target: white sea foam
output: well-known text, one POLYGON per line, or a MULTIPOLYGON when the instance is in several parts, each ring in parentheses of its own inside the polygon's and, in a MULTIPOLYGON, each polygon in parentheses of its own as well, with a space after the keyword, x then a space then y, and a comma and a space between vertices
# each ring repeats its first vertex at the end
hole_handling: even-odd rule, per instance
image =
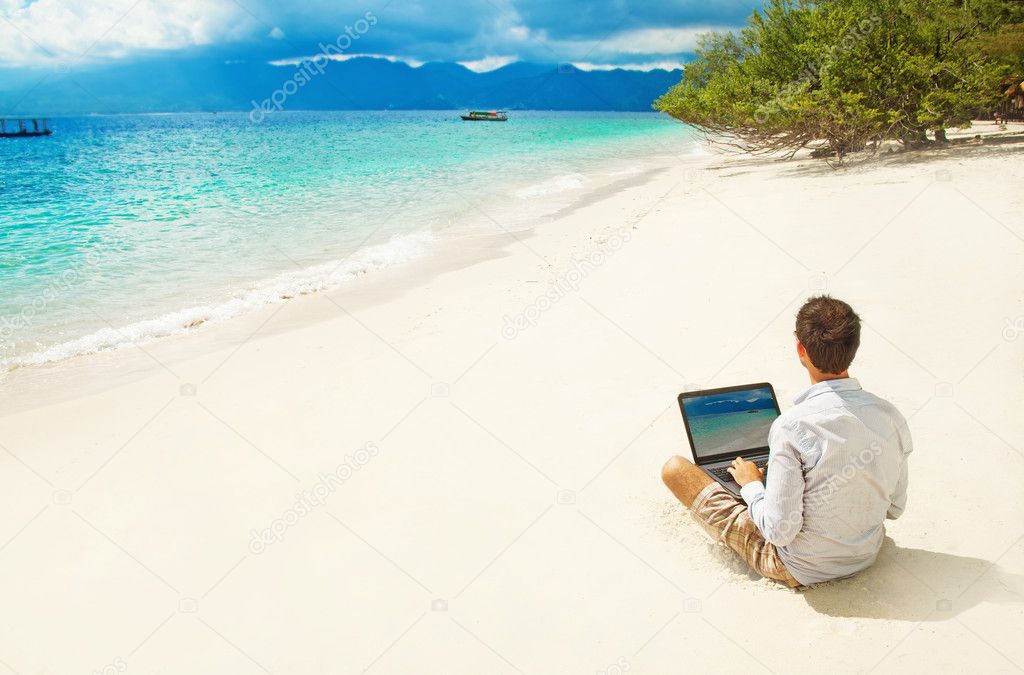
POLYGON ((3 370, 10 370, 18 367, 50 363, 80 355, 126 347, 151 339, 185 333, 201 324, 219 322, 245 313, 266 305, 285 301, 294 297, 334 288, 360 275, 411 260, 419 255, 432 238, 428 231, 394 237, 386 243, 365 248, 344 259, 282 274, 219 303, 182 309, 155 318, 140 321, 118 328, 107 327, 82 337, 2 362, 3 370))
POLYGON ((523 199, 552 194, 578 189, 589 182, 589 178, 582 174, 578 173, 557 176, 544 182, 523 188, 513 193, 515 197, 523 199))

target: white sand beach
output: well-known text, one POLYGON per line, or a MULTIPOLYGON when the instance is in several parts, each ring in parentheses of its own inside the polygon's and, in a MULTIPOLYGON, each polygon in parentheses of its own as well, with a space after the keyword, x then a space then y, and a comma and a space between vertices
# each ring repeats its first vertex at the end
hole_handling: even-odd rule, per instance
POLYGON ((663 170, 641 172, 522 234, 505 232, 498 218, 491 236, 463 238, 424 258, 179 337, 12 372, 0 385, 0 673, 265 673, 797 673, 1018 672, 1024 658, 1013 646, 1024 623, 1024 202, 1024 141, 983 124, 960 135, 986 134, 986 142, 854 161, 836 171, 819 160, 779 161, 708 153, 663 170), (802 299, 825 291, 850 301, 867 324, 853 376, 904 411, 914 436, 909 503, 874 567, 851 579, 796 593, 751 576, 729 551, 715 548, 659 481, 667 457, 688 452, 675 396, 685 388, 771 381, 785 409, 808 382, 793 353, 793 316, 802 299))

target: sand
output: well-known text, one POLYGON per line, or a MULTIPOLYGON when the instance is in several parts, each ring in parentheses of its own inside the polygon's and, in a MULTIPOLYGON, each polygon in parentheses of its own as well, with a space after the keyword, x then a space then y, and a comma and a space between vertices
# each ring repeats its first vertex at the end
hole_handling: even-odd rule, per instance
POLYGON ((1024 139, 991 137, 984 143, 855 162, 836 172, 817 160, 777 161, 708 154, 587 198, 529 232, 466 238, 420 261, 177 338, 14 373, 3 384, 0 426, 0 672, 333 673, 1012 672, 1024 667, 1015 643, 1024 622, 1024 377, 1024 139), (728 551, 716 549, 663 488, 657 474, 666 457, 687 450, 675 396, 686 387, 771 381, 785 409, 807 381, 794 356, 791 320, 802 298, 824 291, 848 299, 866 319, 863 345, 853 371, 866 388, 895 402, 909 418, 917 449, 912 459, 909 504, 874 567, 855 578, 796 593, 751 577, 728 551))

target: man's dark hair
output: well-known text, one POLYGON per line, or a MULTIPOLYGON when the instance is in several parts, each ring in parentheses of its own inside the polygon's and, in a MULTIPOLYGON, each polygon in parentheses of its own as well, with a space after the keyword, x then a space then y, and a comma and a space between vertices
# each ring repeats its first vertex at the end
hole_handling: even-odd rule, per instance
POLYGON ((796 336, 805 349, 812 364, 823 373, 838 374, 846 371, 852 362, 860 344, 860 318, 849 304, 829 296, 817 296, 807 300, 797 313, 796 324, 796 336))

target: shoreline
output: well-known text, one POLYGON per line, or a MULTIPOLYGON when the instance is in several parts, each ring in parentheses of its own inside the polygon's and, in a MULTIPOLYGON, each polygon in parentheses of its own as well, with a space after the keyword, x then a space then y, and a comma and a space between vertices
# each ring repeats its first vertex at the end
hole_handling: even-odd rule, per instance
MULTIPOLYGON (((707 456, 728 452, 750 450, 767 447, 770 427, 776 416, 774 409, 759 411, 756 428, 737 429, 735 425, 730 425, 723 430, 719 429, 710 432, 706 430, 696 430, 698 435, 702 437, 702 445, 699 449, 702 455, 707 456), (769 416, 769 420, 764 420, 765 416, 769 416)), ((740 421, 744 420, 749 411, 743 411, 730 414, 739 416, 740 421)), ((691 430, 696 426, 695 422, 701 418, 697 417, 691 420, 691 430)))
MULTIPOLYGON (((199 357, 237 343, 238 337, 256 331, 268 334, 296 329, 332 318, 311 307, 321 295, 336 300, 342 297, 347 307, 362 308, 383 302, 438 276, 505 255, 510 247, 522 246, 538 231, 630 189, 641 188, 669 168, 664 152, 645 159, 629 158, 573 188, 534 195, 512 195, 520 199, 531 199, 547 206, 515 221, 519 227, 510 228, 486 215, 495 225, 491 234, 478 227, 431 235, 429 228, 403 236, 408 239, 425 237, 419 251, 401 261, 357 271, 341 281, 325 284, 314 282, 311 287, 275 297, 266 296, 278 280, 292 273, 285 273, 216 306, 189 307, 139 324, 157 323, 170 318, 176 322, 159 334, 130 339, 132 326, 104 328, 100 333, 113 332, 125 338, 118 346, 91 349, 28 363, 18 363, 0 374, 1 416, 15 411, 59 401, 129 383, 162 367, 151 351, 165 352, 169 363, 199 357), (231 306, 249 296, 260 296, 242 310, 226 312, 224 317, 209 317, 209 311, 231 306), (298 305, 288 310, 300 318, 263 328, 283 305, 298 305), (54 378, 69 385, 68 391, 55 392, 52 387, 54 378), (112 376, 98 375, 104 372, 116 374, 112 376)), ((339 264, 372 255, 377 244, 354 251, 339 264)), ((42 355, 94 337, 92 333, 77 340, 48 347, 42 355)), ((690 171, 709 158, 695 153, 690 171)), ((562 177, 556 176, 531 187, 546 186, 562 177)), ((338 265, 324 262, 304 271, 338 265)), ((498 203, 508 209, 508 197, 498 203)))
MULTIPOLYGON (((139 141, 148 159, 137 168, 138 180, 125 176, 125 187, 94 200, 74 192, 67 197, 64 221, 59 206, 41 214, 27 210, 24 235, 11 241, 5 260, 8 291, 0 319, 4 370, 168 334, 290 295, 336 285, 344 278, 416 255, 416 237, 438 237, 490 230, 490 223, 473 222, 485 214, 509 229, 523 228, 565 200, 559 195, 590 190, 604 182, 611 167, 630 168, 632 157, 646 156, 672 140, 685 146, 687 133, 661 115, 593 115, 582 121, 542 113, 523 117, 520 130, 466 128, 436 115, 406 116, 392 124, 377 124, 382 116, 362 113, 357 119, 289 117, 264 136, 237 121, 214 125, 205 148, 217 155, 214 167, 193 181, 166 179, 168 175, 191 175, 189 161, 165 132, 177 122, 150 123, 137 119, 117 126, 84 121, 54 144, 43 146, 47 166, 60 165, 54 153, 77 154, 94 132, 111 134, 110 149, 88 166, 76 166, 86 181, 124 168, 115 155, 118 143, 139 141), (321 144, 293 143, 318 125, 328 125, 321 144), (390 132, 405 143, 405 153, 388 152, 390 132), (252 146, 261 160, 247 169, 245 148, 252 146), (560 141, 550 133, 569 126, 577 135, 560 141), (49 256, 45 235, 64 248, 49 256), (365 265, 351 264, 366 256, 365 265)), ((15 170, 14 187, 28 185, 28 178, 15 170)), ((33 195, 16 192, 9 201, 31 200, 33 195)))
MULTIPOLYGON (((506 190, 486 195, 475 204, 476 196, 455 192, 447 196, 454 202, 464 201, 461 216, 443 223, 428 218, 415 229, 378 236, 385 223, 378 225, 358 247, 336 258, 312 257, 301 263, 282 253, 295 268, 285 268, 273 275, 228 288, 211 287, 212 293, 198 294, 191 290, 180 297, 200 304, 165 305, 157 314, 139 315, 126 324, 107 321, 94 311, 78 321, 91 328, 55 342, 39 342, 37 334, 46 335, 49 329, 35 317, 37 308, 23 305, 21 313, 4 317, 5 341, 9 334, 16 350, 20 343, 37 342, 35 347, 14 352, 0 360, 0 381, 25 368, 50 367, 70 359, 147 344, 153 341, 193 334, 208 325, 217 324, 296 297, 334 290, 368 274, 376 274, 392 266, 402 267, 420 257, 442 254, 446 244, 462 238, 484 236, 495 227, 508 233, 528 232, 539 224, 563 217, 612 191, 635 185, 637 175, 668 166, 669 147, 655 137, 639 137, 625 142, 626 156, 609 163, 587 159, 581 169, 587 172, 532 177, 506 190), (647 148, 644 158, 634 155, 638 148, 647 148), (32 309, 27 321, 20 315, 32 309)), ((66 285, 91 274, 92 260, 88 258, 80 267, 67 270, 40 294, 46 308, 47 294, 55 294, 59 300, 62 293, 51 286, 66 285)), ((64 333, 74 324, 57 324, 64 333)))

